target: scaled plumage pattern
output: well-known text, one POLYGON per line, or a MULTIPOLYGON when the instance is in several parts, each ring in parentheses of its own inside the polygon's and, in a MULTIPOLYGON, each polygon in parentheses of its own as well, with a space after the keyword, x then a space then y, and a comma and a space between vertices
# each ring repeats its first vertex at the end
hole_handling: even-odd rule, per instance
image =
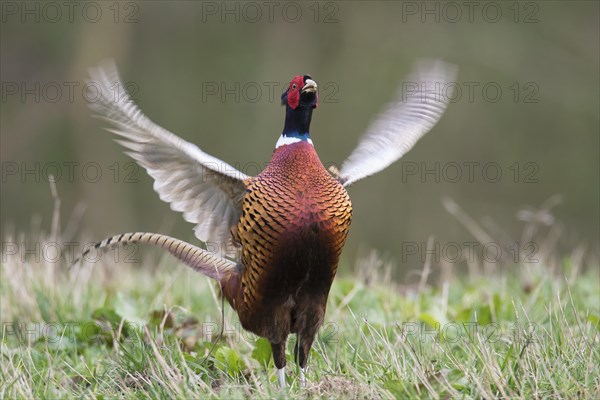
POLYGON ((147 243, 167 250, 186 265, 218 281, 223 295, 237 313, 244 328, 270 341, 280 384, 285 387, 285 343, 290 332, 298 335, 294 355, 301 368, 302 383, 309 352, 318 330, 323 322, 328 295, 351 223, 352 205, 345 188, 358 180, 380 171, 399 159, 438 121, 447 106, 449 94, 441 90, 454 80, 455 68, 438 60, 419 63, 398 95, 381 116, 373 122, 353 152, 338 171, 329 173, 320 161, 313 145, 309 130, 313 111, 318 105, 317 84, 309 75, 296 76, 281 97, 286 109, 285 125, 269 164, 258 176, 250 177, 155 124, 143 115, 124 90, 113 63, 91 70, 91 81, 101 88, 101 99, 91 104, 92 108, 113 125, 110 131, 120 136, 118 142, 128 149, 128 154, 147 170, 161 199, 169 203, 172 209, 183 213, 185 219, 195 224, 195 234, 201 241, 220 244, 225 258, 185 242, 158 234, 136 232, 117 235, 96 244, 97 248, 126 243, 147 243))

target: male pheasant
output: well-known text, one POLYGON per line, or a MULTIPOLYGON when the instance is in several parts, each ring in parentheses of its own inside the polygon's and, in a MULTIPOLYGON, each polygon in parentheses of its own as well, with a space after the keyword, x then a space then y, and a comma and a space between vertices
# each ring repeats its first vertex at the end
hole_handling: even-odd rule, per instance
POLYGON ((128 154, 147 170, 161 199, 170 203, 172 209, 183 212, 185 220, 196 224, 195 233, 200 240, 222 248, 221 255, 164 235, 138 232, 116 235, 96 244, 96 248, 125 243, 147 243, 167 250, 185 264, 219 282, 222 294, 237 313, 243 328, 269 340, 280 385, 285 386, 285 343, 290 332, 298 335, 294 355, 301 368, 302 384, 308 355, 317 331, 323 322, 327 298, 350 226, 352 206, 345 187, 385 168, 406 153, 416 141, 433 127, 446 108, 448 97, 439 94, 453 79, 455 70, 453 66, 437 61, 418 64, 398 97, 370 127, 358 146, 338 171, 327 172, 316 153, 309 131, 313 111, 318 105, 317 84, 309 75, 294 77, 280 99, 286 108, 285 124, 269 164, 258 176, 250 177, 158 126, 146 118, 123 90, 114 96, 114 87, 123 88, 114 64, 91 70, 91 80, 101 88, 102 99, 90 105, 116 127, 109 130, 122 137, 118 142, 128 149, 128 154))

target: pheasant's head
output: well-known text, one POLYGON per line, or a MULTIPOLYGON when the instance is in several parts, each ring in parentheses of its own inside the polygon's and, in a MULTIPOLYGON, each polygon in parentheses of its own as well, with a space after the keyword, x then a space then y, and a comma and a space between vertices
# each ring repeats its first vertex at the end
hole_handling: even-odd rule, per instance
POLYGON ((292 79, 287 90, 281 96, 282 104, 294 110, 301 108, 309 109, 311 110, 318 107, 318 102, 317 83, 308 75, 299 75, 292 79))
POLYGON ((283 144, 288 144, 300 140, 311 142, 309 132, 313 109, 317 108, 318 102, 317 83, 308 75, 299 75, 292 79, 287 90, 283 93, 281 98, 282 104, 286 106, 286 115, 284 128, 282 134, 283 141, 279 141, 276 147, 283 144))

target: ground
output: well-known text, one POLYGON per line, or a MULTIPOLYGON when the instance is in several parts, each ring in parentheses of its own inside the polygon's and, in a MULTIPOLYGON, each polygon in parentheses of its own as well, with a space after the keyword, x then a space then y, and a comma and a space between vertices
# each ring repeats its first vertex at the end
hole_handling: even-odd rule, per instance
POLYGON ((60 242, 40 233, 36 238, 4 238, 0 289, 2 325, 0 376, 0 398, 114 398, 290 398, 599 398, 600 389, 600 325, 598 265, 588 265, 575 255, 533 263, 508 262, 485 268, 472 264, 464 274, 458 265, 438 270, 427 265, 428 279, 413 278, 414 284, 394 283, 386 274, 390 269, 375 252, 356 261, 344 259, 330 294, 325 322, 310 354, 307 387, 300 388, 297 370, 292 363, 293 336, 288 343, 287 391, 279 390, 268 343, 242 330, 235 314, 226 303, 224 315, 216 287, 206 278, 176 263, 173 259, 147 247, 103 253, 99 261, 74 264, 64 256, 58 260, 50 254, 52 243, 60 242), (35 249, 28 254, 16 250, 11 244, 35 249), (224 327, 222 338, 218 339, 223 317, 224 327), (40 257, 36 257, 35 243, 39 243, 40 257), (141 262, 127 262, 139 256, 141 262))

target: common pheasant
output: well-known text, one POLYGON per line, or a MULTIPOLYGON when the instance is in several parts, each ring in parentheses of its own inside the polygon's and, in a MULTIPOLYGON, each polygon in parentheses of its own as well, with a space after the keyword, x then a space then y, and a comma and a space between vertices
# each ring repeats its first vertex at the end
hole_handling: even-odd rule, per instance
POLYGON ((357 181, 385 168, 397 160, 434 126, 446 108, 448 97, 440 94, 454 78, 455 68, 439 60, 419 63, 398 93, 397 97, 371 126, 339 171, 326 170, 317 155, 309 131, 313 111, 318 105, 317 83, 308 75, 294 77, 280 99, 286 110, 284 127, 269 164, 258 176, 250 177, 155 124, 143 115, 124 90, 114 63, 91 70, 91 81, 100 87, 101 99, 90 106, 114 126, 110 131, 122 137, 118 142, 128 149, 128 154, 147 170, 161 199, 169 203, 173 210, 182 212, 185 219, 195 224, 195 235, 203 242, 220 245, 222 252, 218 254, 165 235, 139 232, 116 235, 96 244, 96 248, 128 243, 146 243, 163 248, 185 264, 218 282, 223 296, 237 313, 241 323, 245 329, 269 340, 280 386, 285 387, 285 344, 289 333, 298 335, 293 356, 300 367, 300 382, 304 384, 307 358, 318 330, 323 323, 328 295, 350 226, 353 207, 345 188, 357 181), (121 90, 116 96, 114 87, 121 90))

